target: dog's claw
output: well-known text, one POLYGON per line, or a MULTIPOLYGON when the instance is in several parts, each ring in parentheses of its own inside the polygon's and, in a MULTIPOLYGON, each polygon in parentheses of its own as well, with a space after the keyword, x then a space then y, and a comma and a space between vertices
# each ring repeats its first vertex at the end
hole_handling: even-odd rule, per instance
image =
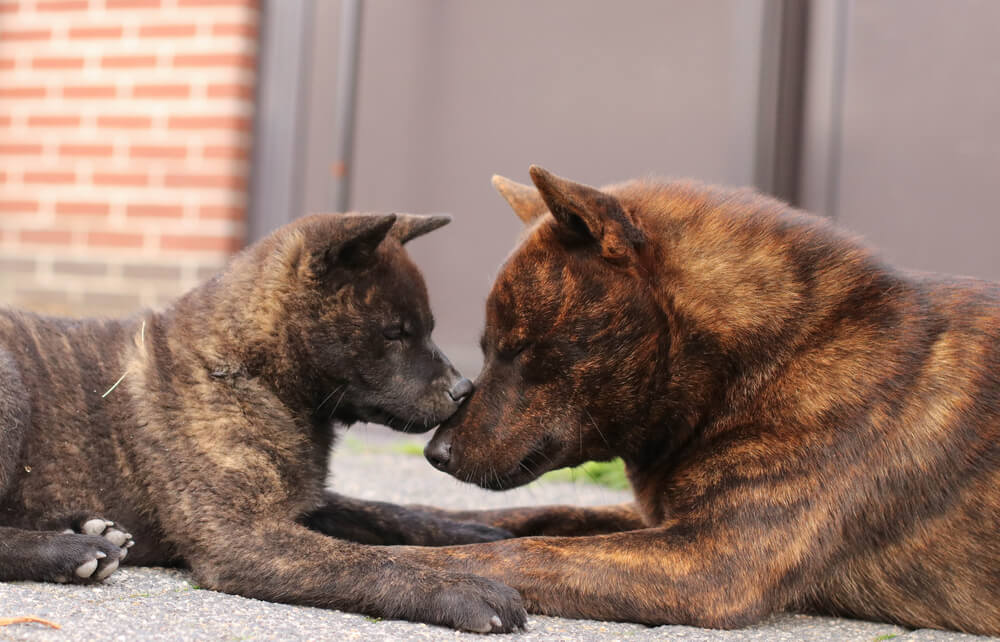
POLYGON ((98 560, 95 556, 95 558, 79 566, 75 571, 76 576, 82 579, 86 579, 92 576, 98 565, 98 560))
POLYGON ((502 624, 502 620, 497 616, 495 615, 491 617, 490 621, 491 625, 495 628, 501 628, 503 623, 502 624))

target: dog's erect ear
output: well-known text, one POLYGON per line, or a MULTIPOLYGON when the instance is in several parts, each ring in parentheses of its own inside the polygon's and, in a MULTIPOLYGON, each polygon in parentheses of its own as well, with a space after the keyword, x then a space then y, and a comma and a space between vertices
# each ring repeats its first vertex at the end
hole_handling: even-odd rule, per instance
POLYGON ((451 222, 451 216, 445 215, 423 215, 396 213, 396 223, 391 228, 390 235, 403 245, 414 238, 424 235, 451 222))
POLYGON ((545 204, 536 188, 516 182, 499 175, 494 175, 491 181, 493 186, 503 197, 521 220, 525 223, 530 223, 545 213, 547 209, 545 204))
POLYGON ((335 215, 319 215, 303 228, 298 238, 297 249, 292 250, 291 260, 302 277, 322 278, 340 269, 357 269, 366 267, 373 262, 376 250, 389 232, 396 220, 395 214, 339 214, 335 215))
POLYGON ((529 171, 541 197, 556 220, 563 237, 570 242, 596 242, 600 247, 604 258, 621 260, 645 242, 645 236, 631 219, 617 198, 595 188, 559 177, 533 164, 529 171))

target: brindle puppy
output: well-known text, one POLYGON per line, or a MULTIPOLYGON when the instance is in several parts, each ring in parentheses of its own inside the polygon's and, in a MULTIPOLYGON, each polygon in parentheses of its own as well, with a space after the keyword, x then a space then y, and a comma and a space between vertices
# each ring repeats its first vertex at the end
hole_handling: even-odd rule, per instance
POLYGON ((412 619, 476 631, 508 631, 525 623, 518 595, 508 587, 463 573, 436 570, 420 565, 409 555, 334 539, 331 534, 372 543, 453 544, 497 539, 509 533, 479 524, 470 525, 389 505, 351 500, 323 490, 335 422, 374 421, 405 431, 426 431, 451 414, 471 388, 429 339, 433 324, 424 283, 401 244, 446 223, 448 218, 401 215, 315 215, 290 224, 239 254, 222 274, 183 297, 164 312, 146 312, 124 321, 74 321, 0 309, 0 580, 93 582, 106 578, 126 555, 131 564, 187 564, 202 587, 258 598, 356 611, 383 617, 412 619))
POLYGON ((533 612, 565 616, 724 628, 744 626, 780 610, 803 610, 977 633, 1000 634, 1000 288, 993 283, 899 272, 824 222, 747 190, 726 190, 685 182, 635 181, 598 190, 531 168, 537 190, 499 178, 494 181, 530 229, 501 271, 487 304, 483 370, 468 404, 440 428, 425 452, 434 466, 482 486, 501 490, 528 482, 549 469, 618 456, 624 458, 637 505, 594 510, 558 508, 456 515, 502 526, 520 535, 584 535, 588 537, 531 537, 457 548, 416 551, 437 568, 483 574, 518 588, 533 612))

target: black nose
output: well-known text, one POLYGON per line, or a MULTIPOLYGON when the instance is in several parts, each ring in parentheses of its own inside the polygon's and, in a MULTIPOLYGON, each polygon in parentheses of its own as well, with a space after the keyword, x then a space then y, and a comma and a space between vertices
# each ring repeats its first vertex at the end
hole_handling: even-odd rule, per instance
POLYGON ((434 467, 440 470, 445 470, 451 458, 451 443, 450 439, 441 439, 435 438, 425 447, 424 452, 426 458, 434 467))
POLYGON ((448 390, 448 394, 451 399, 457 403, 459 403, 467 397, 473 391, 473 384, 468 378, 462 377, 448 390))

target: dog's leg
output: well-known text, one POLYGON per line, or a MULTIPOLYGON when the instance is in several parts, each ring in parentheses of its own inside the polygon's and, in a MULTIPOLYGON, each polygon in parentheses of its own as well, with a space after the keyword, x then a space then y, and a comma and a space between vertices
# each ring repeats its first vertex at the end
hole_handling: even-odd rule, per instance
POLYGON ((406 544, 425 546, 442 546, 493 541, 513 536, 510 531, 488 525, 480 520, 456 520, 445 514, 381 502, 354 499, 331 493, 326 493, 323 506, 305 516, 302 521, 309 528, 331 536, 356 542, 375 545, 406 544))
POLYGON ((452 511, 421 505, 409 505, 408 508, 462 523, 477 522, 508 531, 517 537, 532 536, 587 536, 648 528, 634 502, 625 504, 594 507, 581 507, 564 505, 469 511, 452 511))
POLYGON ((193 525, 185 555, 198 583, 207 588, 264 600, 334 608, 386 618, 399 618, 436 624, 477 632, 508 632, 524 625, 527 619, 516 591, 496 582, 467 574, 429 568, 413 561, 407 553, 391 553, 385 548, 366 546, 331 538, 296 523, 261 515, 257 521, 238 523, 222 519, 203 519, 193 525))
POLYGON ((732 628, 749 624, 783 607, 802 573, 808 574, 794 533, 784 538, 775 533, 738 533, 727 528, 695 533, 690 526, 675 524, 671 526, 589 537, 530 537, 459 547, 430 548, 392 547, 387 550, 403 552, 435 568, 473 573, 501 581, 519 590, 528 609, 537 613, 567 617, 639 622, 653 625, 682 624, 713 628, 732 628))
POLYGON ((89 583, 102 581, 116 570, 127 549, 102 534, 64 533, 52 531, 32 531, 0 526, 0 581, 43 581, 89 583))

